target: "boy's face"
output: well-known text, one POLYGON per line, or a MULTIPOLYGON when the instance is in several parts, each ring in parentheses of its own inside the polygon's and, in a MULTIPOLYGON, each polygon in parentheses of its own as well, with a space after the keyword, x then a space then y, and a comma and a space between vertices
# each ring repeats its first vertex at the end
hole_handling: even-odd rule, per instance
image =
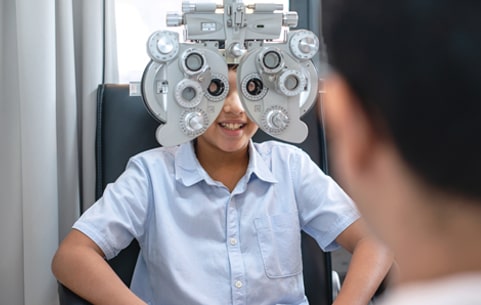
POLYGON ((259 127, 249 119, 243 107, 238 94, 236 82, 236 71, 229 70, 229 93, 226 98, 222 110, 215 121, 208 128, 198 139, 198 144, 205 142, 225 152, 235 152, 247 148, 250 140, 259 127))

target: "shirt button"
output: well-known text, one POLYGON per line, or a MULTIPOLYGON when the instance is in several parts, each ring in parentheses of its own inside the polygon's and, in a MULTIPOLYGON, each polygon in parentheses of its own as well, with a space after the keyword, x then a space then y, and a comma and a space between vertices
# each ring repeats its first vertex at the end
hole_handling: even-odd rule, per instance
POLYGON ((236 281, 234 284, 236 288, 241 288, 243 285, 244 284, 240 281, 236 281))
POLYGON ((233 247, 234 246, 237 244, 237 240, 234 238, 230 238, 230 243, 233 247))

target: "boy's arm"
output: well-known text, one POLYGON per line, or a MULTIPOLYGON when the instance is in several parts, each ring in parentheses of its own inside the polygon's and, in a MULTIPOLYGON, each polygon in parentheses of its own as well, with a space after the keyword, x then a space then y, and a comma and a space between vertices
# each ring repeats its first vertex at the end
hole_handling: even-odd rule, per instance
POLYGON ((67 236, 60 245, 52 261, 52 270, 57 280, 81 297, 96 305, 120 305, 124 304, 135 305, 147 305, 134 294, 133 294, 106 262, 102 251, 89 237, 74 228, 67 236))
POLYGON ((333 305, 364 305, 368 304, 383 281, 386 277, 393 264, 393 255, 389 249, 380 241, 371 235, 366 225, 361 218, 351 225, 339 235, 335 241, 347 250, 352 253, 351 261, 340 291, 333 305))

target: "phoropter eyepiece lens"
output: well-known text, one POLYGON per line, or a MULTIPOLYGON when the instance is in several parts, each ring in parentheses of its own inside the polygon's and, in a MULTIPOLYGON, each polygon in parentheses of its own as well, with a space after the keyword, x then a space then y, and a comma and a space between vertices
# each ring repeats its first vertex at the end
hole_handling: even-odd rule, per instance
POLYGON ((215 78, 216 79, 212 79, 207 89, 209 94, 215 97, 220 96, 225 90, 225 84, 222 80, 215 78))
POLYGON ((264 87, 263 84, 262 80, 261 80, 257 78, 253 78, 249 80, 246 85, 246 90, 250 95, 255 96, 256 96, 262 93, 264 87))
POLYGON ((282 59, 279 53, 275 51, 269 51, 264 54, 263 61, 264 66, 268 68, 269 69, 273 70, 278 68, 282 61, 282 59))
POLYGON ((187 87, 182 90, 182 96, 185 101, 192 101, 195 97, 196 96, 196 92, 194 88, 192 87, 187 87))
POLYGON ((289 76, 285 78, 284 83, 285 88, 292 91, 293 90, 297 88, 299 84, 299 79, 294 75, 289 75, 289 76))
POLYGON ((186 68, 193 72, 196 72, 200 70, 204 64, 204 61, 202 56, 198 53, 190 53, 185 59, 185 64, 186 68))

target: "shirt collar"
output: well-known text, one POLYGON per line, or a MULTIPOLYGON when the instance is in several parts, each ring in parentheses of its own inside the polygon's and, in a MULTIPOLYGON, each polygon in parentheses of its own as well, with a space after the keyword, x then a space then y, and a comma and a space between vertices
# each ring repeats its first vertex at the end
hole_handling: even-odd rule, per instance
MULTIPOLYGON (((180 145, 176 153, 175 160, 175 176, 176 180, 181 181, 186 186, 191 186, 203 180, 211 183, 212 180, 201 166, 195 154, 194 143, 192 141, 180 145)), ((260 180, 271 183, 276 183, 277 180, 257 150, 252 140, 249 142, 249 149, 250 157, 246 175, 249 181, 253 173, 260 180)))
POLYGON ((260 154, 252 140, 251 140, 249 144, 249 151, 250 155, 248 168, 246 173, 249 178, 253 174, 261 180, 271 183, 277 183, 278 181, 260 154))
POLYGON ((175 155, 175 177, 177 181, 181 181, 185 186, 190 186, 195 184, 200 181, 205 179, 208 177, 206 173, 202 168, 199 162, 196 157, 194 147, 193 141, 191 141, 180 145, 175 155))

